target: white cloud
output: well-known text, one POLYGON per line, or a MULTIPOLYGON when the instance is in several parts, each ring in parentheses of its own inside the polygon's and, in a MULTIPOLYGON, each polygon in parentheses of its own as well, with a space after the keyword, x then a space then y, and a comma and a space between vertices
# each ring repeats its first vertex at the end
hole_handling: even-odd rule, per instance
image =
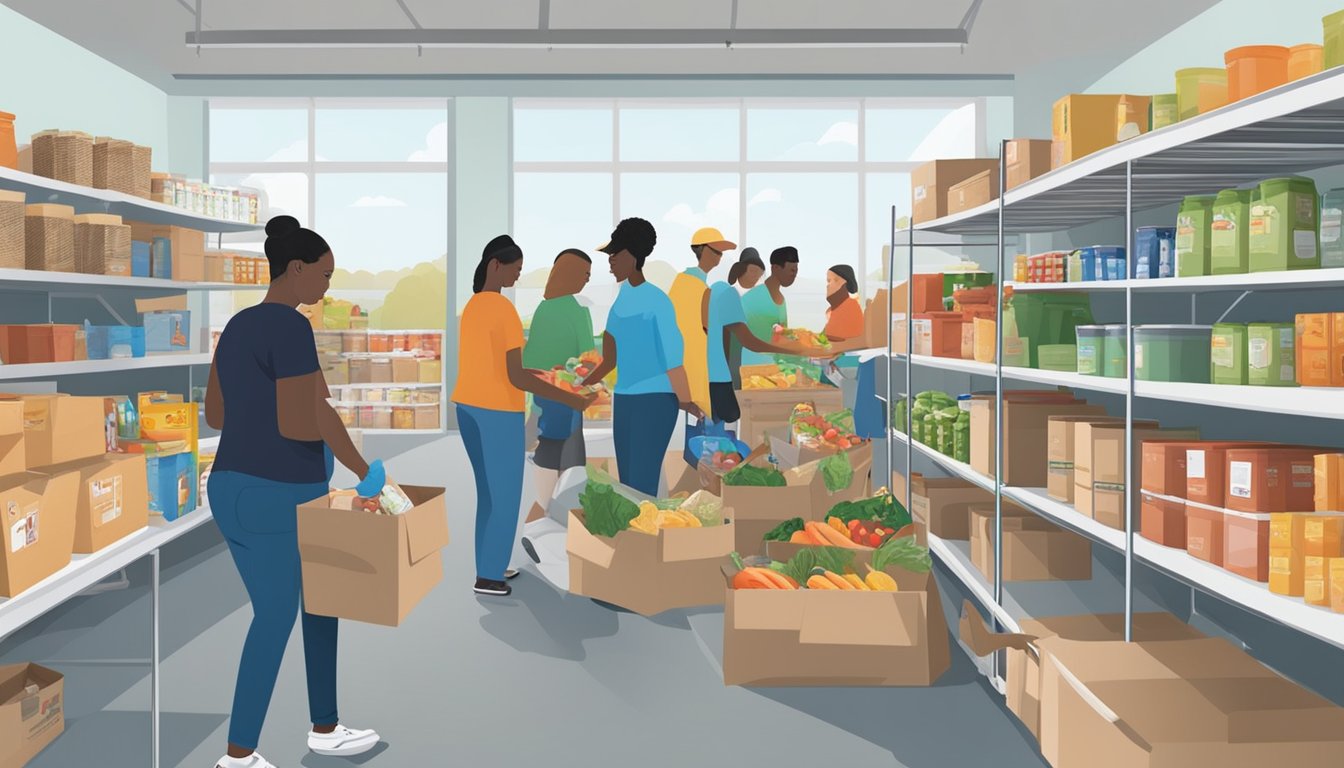
POLYGON ((311 223, 308 215, 307 180, 305 176, 299 174, 277 173, 278 174, 250 175, 240 181, 241 186, 262 190, 264 198, 262 202, 261 213, 267 218, 283 214, 295 216, 302 223, 306 225, 311 223))
POLYGON ((748 203, 748 207, 754 207, 760 204, 773 203, 777 203, 782 201, 782 195, 781 191, 775 188, 766 188, 754 195, 748 203))
POLYGON ((960 108, 946 115, 910 155, 910 161, 924 161, 945 158, 969 157, 973 155, 973 149, 969 155, 967 150, 976 146, 976 133, 975 105, 971 104, 960 108))
POLYGON ((381 195, 366 196, 361 197, 349 206, 353 208, 375 208, 406 207, 407 204, 403 201, 393 197, 381 195))
POLYGON ((426 136, 424 149, 414 151, 407 159, 411 162, 446 162, 448 158, 448 131, 446 122, 441 122, 432 127, 426 136))
POLYGON ((661 218, 663 222, 679 225, 691 231, 707 226, 717 227, 730 237, 732 231, 737 229, 739 213, 738 208, 739 190, 735 188, 726 188, 715 192, 706 200, 703 211, 699 211, 687 203, 678 203, 668 210, 661 218))
POLYGON ((820 139, 816 142, 817 146, 825 146, 831 144, 843 144, 858 147, 858 123, 843 121, 831 125, 820 139))

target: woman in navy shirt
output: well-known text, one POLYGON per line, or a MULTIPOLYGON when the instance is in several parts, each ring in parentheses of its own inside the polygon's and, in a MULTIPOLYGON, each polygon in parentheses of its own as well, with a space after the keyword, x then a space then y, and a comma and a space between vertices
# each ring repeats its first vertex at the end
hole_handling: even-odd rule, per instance
MULTIPOLYGON (((320 305, 334 269, 334 257, 325 240, 290 216, 277 216, 267 223, 265 249, 272 281, 263 302, 235 314, 222 333, 213 360, 206 397, 206 422, 222 433, 207 492, 213 516, 225 538, 250 599, 254 615, 243 649, 234 697, 227 752, 216 768, 275 768, 255 751, 287 642, 302 605, 301 569, 297 537, 297 506, 327 494, 335 458, 363 479, 356 492, 361 496, 375 496, 386 482, 381 462, 366 463, 353 444, 339 416, 330 405, 309 321, 296 310, 299 305, 320 305)), ((320 755, 350 756, 366 752, 380 741, 373 730, 353 730, 339 724, 336 702, 337 619, 302 613, 302 629, 312 730, 308 734, 309 749, 320 755)))

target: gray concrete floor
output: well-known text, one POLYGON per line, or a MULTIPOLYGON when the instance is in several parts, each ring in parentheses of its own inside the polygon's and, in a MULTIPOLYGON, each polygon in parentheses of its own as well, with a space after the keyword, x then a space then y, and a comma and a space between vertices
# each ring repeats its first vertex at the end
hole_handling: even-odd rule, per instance
MULTIPOLYGON (((453 542, 445 553, 445 581, 396 629, 349 623, 341 628, 341 713, 350 726, 378 728, 384 740, 372 754, 351 761, 308 754, 303 736, 308 728, 300 635, 295 630, 262 738, 261 752, 281 768, 356 765, 604 766, 637 763, 644 766, 857 764, 923 768, 988 765, 1037 768, 1044 765, 1034 745, 964 655, 954 650, 954 667, 931 689, 747 689, 723 687, 720 670, 723 614, 714 610, 675 612, 651 619, 615 612, 556 591, 532 573, 521 576, 510 599, 479 599, 471 593, 473 504, 470 474, 459 441, 449 438, 401 455, 388 464, 394 478, 449 487, 453 542)), ((30 764, 36 768, 67 768, 84 765, 137 768, 148 764, 148 594, 145 569, 137 568, 131 590, 75 600, 0 645, 0 663, 37 659, 67 674, 67 733, 30 764)), ((166 550, 162 604, 162 765, 210 768, 224 750, 235 668, 250 614, 235 568, 211 525, 166 550)), ((955 592, 944 581, 945 604, 956 605, 955 592)))

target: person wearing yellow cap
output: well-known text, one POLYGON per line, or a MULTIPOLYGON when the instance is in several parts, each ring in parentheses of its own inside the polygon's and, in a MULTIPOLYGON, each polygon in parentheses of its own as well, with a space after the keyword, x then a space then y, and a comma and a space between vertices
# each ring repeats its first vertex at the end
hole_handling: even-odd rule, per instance
MULTIPOLYGON (((712 413, 709 378, 708 341, 710 302, 709 273, 720 264, 725 253, 736 249, 736 244, 726 239, 718 228, 703 227, 693 233, 689 246, 696 259, 696 266, 687 269, 676 277, 668 292, 676 314, 677 325, 683 339, 684 364, 693 402, 706 414, 712 413)), ((686 433, 687 444, 698 431, 688 421, 686 433)), ((699 460, 688 450, 684 453, 688 464, 696 464, 699 460)))

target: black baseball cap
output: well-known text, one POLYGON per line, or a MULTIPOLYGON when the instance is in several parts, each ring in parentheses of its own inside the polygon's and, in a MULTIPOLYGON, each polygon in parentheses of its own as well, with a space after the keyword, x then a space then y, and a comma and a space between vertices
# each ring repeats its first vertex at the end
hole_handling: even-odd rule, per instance
POLYGON ((656 231, 651 223, 641 218, 633 217, 622 220, 612 232, 608 242, 595 250, 611 255, 625 250, 638 259, 645 259, 653 252, 657 240, 656 231))

